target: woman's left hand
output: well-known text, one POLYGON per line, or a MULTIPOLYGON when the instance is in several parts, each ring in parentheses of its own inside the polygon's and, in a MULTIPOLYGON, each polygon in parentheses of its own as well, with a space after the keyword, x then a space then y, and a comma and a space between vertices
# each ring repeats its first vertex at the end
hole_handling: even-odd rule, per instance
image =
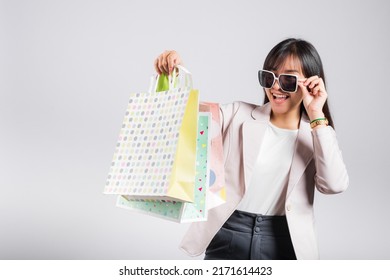
POLYGON ((303 103, 310 119, 311 120, 324 117, 323 107, 327 99, 327 94, 323 80, 317 76, 313 76, 301 81, 298 84, 302 92, 303 96, 303 103))

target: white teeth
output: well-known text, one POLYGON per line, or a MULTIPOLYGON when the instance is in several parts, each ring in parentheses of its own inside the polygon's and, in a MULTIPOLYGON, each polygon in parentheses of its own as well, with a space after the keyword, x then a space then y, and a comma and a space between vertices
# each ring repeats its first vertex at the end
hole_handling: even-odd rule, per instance
POLYGON ((272 95, 276 98, 286 98, 289 96, 285 95, 278 94, 274 94, 272 95))

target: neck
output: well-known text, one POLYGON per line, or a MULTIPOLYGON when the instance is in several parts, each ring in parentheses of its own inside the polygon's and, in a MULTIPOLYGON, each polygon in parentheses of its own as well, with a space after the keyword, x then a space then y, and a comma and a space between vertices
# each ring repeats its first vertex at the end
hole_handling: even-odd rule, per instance
POLYGON ((300 116, 300 110, 296 110, 298 111, 294 111, 285 113, 277 113, 271 112, 271 116, 270 120, 272 124, 280 128, 294 130, 299 128, 300 116))

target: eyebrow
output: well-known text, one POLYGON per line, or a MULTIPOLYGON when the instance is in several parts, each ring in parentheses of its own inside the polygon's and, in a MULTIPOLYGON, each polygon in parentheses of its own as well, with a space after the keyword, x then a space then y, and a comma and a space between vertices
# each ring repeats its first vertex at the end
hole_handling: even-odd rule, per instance
POLYGON ((297 70, 290 69, 288 70, 282 71, 285 73, 299 73, 299 71, 297 70))
MULTIPOLYGON (((301 73, 297 70, 293 69, 290 69, 283 71, 283 73, 301 73)), ((272 71, 274 72, 278 70, 274 68, 271 68, 271 72, 272 71)))

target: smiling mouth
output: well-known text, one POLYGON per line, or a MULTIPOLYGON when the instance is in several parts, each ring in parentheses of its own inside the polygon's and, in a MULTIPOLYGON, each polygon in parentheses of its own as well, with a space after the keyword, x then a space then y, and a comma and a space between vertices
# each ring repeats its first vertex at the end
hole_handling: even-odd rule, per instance
POLYGON ((277 94, 273 93, 272 95, 274 99, 283 100, 285 100, 289 98, 290 96, 286 94, 277 94))

